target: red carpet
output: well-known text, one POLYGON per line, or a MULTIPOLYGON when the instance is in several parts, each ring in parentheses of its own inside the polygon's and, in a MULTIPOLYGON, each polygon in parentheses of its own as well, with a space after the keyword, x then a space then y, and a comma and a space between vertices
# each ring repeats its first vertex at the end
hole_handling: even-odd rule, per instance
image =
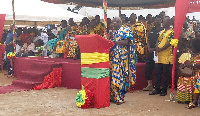
MULTIPOLYGON (((17 80, 13 81, 11 85, 7 86, 0 87, 0 94, 8 93, 18 91, 31 90, 34 86, 39 85, 43 82, 45 76, 52 72, 53 70, 53 68, 61 67, 62 65, 61 63, 57 63, 52 61, 46 61, 45 59, 45 63, 43 60, 36 60, 29 62, 22 63, 24 64, 17 67, 15 63, 15 68, 19 68, 22 69, 27 65, 24 63, 27 63, 30 68, 30 69, 25 70, 21 70, 21 76, 19 76, 17 80), (23 67, 20 67, 21 66, 23 67)), ((24 59, 23 61, 25 61, 24 59)))
MULTIPOLYGON (((40 69, 46 68, 45 66, 42 66, 42 63, 38 64, 38 62, 49 62, 55 64, 53 63, 61 64, 62 70, 62 82, 61 86, 64 87, 66 87, 70 89, 81 89, 81 81, 80 79, 81 75, 80 60, 75 60, 68 58, 70 59, 56 58, 52 58, 34 57, 19 57, 15 59, 14 67, 15 67, 14 71, 15 73, 15 77, 22 78, 23 78, 23 72, 28 73, 30 72, 26 70, 31 70, 32 72, 32 68, 37 67, 39 68, 37 69, 35 69, 39 72, 36 74, 40 75, 40 69), (33 66, 31 66, 31 62, 32 63, 36 64, 33 66)), ((32 75, 31 80, 33 77, 32 75)), ((46 70, 48 69, 44 69, 46 70)))

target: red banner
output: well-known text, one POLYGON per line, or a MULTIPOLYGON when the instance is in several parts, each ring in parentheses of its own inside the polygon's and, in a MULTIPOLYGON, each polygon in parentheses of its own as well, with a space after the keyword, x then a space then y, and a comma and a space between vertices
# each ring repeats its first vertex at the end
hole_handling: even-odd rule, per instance
POLYGON ((4 14, 0 14, 0 42, 2 38, 4 24, 5 20, 5 16, 7 15, 4 14))
POLYGON ((200 12, 200 0, 190 0, 190 4, 188 8, 188 13, 196 12, 200 12))
MULTIPOLYGON (((174 37, 175 39, 179 39, 182 29, 186 16, 188 9, 188 5, 189 7, 190 0, 176 0, 175 11, 175 21, 174 25, 175 23, 174 32, 174 37)), ((177 47, 174 48, 173 58, 173 62, 172 77, 172 93, 174 93, 174 83, 175 71, 176 57, 177 51, 177 47)))

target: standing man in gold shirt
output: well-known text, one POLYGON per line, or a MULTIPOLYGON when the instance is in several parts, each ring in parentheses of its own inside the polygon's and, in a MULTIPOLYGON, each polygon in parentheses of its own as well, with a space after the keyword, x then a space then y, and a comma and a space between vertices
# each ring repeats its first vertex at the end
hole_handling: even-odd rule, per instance
POLYGON ((156 53, 154 53, 158 56, 158 60, 155 65, 155 90, 151 93, 149 93, 149 95, 153 95, 160 94, 160 96, 164 96, 167 95, 167 89, 169 81, 170 73, 170 71, 171 65, 173 61, 172 46, 171 47, 170 42, 174 37, 174 32, 170 27, 170 17, 165 17, 163 20, 163 24, 164 30, 162 31, 161 32, 158 38, 156 50, 156 53), (162 90, 160 88, 161 83, 162 71, 164 74, 162 90))

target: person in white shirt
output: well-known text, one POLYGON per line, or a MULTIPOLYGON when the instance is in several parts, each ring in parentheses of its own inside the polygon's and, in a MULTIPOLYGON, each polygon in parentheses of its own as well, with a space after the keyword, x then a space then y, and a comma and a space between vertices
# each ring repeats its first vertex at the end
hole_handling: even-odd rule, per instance
POLYGON ((16 40, 16 53, 15 51, 16 55, 16 56, 20 56, 21 54, 21 49, 23 45, 23 41, 21 40, 16 40))

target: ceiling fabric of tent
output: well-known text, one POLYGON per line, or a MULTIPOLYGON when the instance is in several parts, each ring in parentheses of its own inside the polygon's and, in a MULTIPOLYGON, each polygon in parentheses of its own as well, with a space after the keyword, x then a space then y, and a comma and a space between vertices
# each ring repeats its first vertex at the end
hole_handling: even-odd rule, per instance
MULTIPOLYGON (((152 6, 156 5, 171 4, 172 2, 173 6, 175 4, 175 0, 125 0, 127 1, 121 0, 108 0, 107 3, 108 3, 108 7, 139 7, 152 6)), ((71 2, 76 3, 80 5, 89 6, 102 6, 103 3, 102 2, 104 1, 100 0, 59 0, 61 4, 62 3, 67 3, 71 2)), ((58 1, 55 2, 54 0, 43 0, 43 1, 55 3, 58 3, 58 1)))
MULTIPOLYGON (((30 21, 56 21, 67 20, 70 18, 74 18, 75 23, 76 22, 80 22, 84 16, 77 14, 71 12, 63 9, 52 3, 49 3, 38 0, 15 0, 15 18, 17 22, 17 20, 30 21)), ((0 3, 0 14, 6 14, 6 20, 13 20, 12 3, 12 1, 10 0, 1 0, 0 3)))

